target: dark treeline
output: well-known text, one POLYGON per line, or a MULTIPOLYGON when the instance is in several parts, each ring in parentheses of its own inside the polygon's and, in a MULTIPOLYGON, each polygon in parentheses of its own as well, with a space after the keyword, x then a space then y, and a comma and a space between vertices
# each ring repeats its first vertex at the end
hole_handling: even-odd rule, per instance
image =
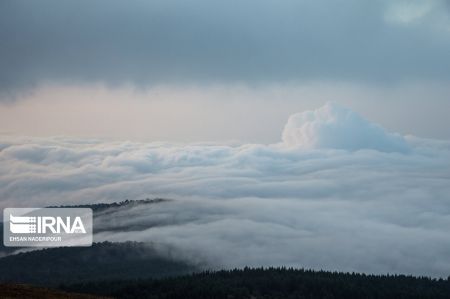
POLYGON ((245 268, 246 269, 212 272, 205 272, 183 276, 159 279, 124 281, 109 281, 85 283, 61 286, 61 289, 68 291, 104 295, 120 298, 186 298, 271 298, 346 299, 359 298, 372 299, 391 298, 395 299, 428 298, 433 299, 450 298, 450 279, 436 279, 399 275, 372 275, 318 271, 286 268, 259 268, 255 269, 245 268))
POLYGON ((91 208, 95 214, 96 211, 97 212, 112 208, 129 207, 131 207, 146 204, 153 204, 168 201, 168 199, 156 198, 152 199, 146 198, 147 199, 137 200, 129 200, 127 199, 119 202, 105 203, 88 204, 78 205, 67 205, 53 206, 49 206, 49 208, 91 208))

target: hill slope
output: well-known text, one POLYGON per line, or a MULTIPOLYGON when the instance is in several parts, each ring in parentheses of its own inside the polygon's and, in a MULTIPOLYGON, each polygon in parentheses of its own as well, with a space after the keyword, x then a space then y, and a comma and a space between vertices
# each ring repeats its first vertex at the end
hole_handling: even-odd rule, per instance
POLYGON ((21 253, 0 258, 0 269, 8 269, 8 271, 0 271, 0 282, 29 283, 43 285, 55 286, 61 283, 71 283, 94 280, 117 279, 128 279, 160 277, 190 273, 198 269, 193 266, 176 260, 161 256, 148 244, 134 242, 116 243, 105 242, 96 243, 91 247, 75 247, 51 248, 21 253))
POLYGON ((97 296, 93 296, 85 294, 80 294, 63 292, 58 290, 54 290, 46 288, 36 287, 28 285, 14 284, 0 284, 0 298, 15 299, 31 298, 38 299, 102 299, 106 299, 109 297, 97 296))
POLYGON ((119 298, 181 298, 185 299, 194 298, 255 298, 298 298, 319 299, 384 298, 388 299, 392 298, 399 299, 427 298, 431 299, 450 298, 450 280, 437 280, 407 276, 381 276, 357 274, 277 268, 261 269, 246 269, 238 270, 200 273, 186 276, 169 278, 157 280, 121 281, 87 283, 62 287, 66 290, 113 296, 119 298))

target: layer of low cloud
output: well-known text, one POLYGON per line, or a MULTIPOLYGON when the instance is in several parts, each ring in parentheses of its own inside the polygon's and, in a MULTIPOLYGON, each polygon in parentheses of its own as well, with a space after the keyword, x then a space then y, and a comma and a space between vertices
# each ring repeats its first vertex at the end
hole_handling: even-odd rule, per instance
POLYGON ((179 0, 149 1, 60 1, 50 0, 38 1, 7 0, 0 3, 0 91, 2 100, 8 100, 43 83, 51 82, 59 84, 103 82, 111 85, 130 84, 147 87, 160 83, 175 83, 246 82, 252 84, 256 82, 283 82, 291 80, 341 80, 391 83, 406 80, 446 80, 450 79, 448 54, 450 50, 448 0, 414 1, 391 0, 375 1, 284 1, 260 0, 224 2, 220 1, 198 0, 188 3, 179 0))
POLYGON ((0 181, 1 207, 22 207, 105 202, 158 197, 169 198, 173 200, 137 208, 120 210, 113 216, 101 216, 96 219, 97 229, 125 224, 136 228, 126 232, 107 230, 96 235, 94 239, 121 241, 130 240, 149 241, 174 249, 171 253, 191 261, 207 263, 212 267, 280 265, 336 270, 382 273, 410 273, 419 275, 448 276, 450 237, 450 142, 396 136, 393 140, 387 130, 376 127, 384 133, 377 149, 364 137, 381 138, 371 131, 376 125, 364 121, 365 127, 352 128, 342 115, 350 112, 341 107, 325 108, 305 113, 300 119, 312 114, 321 125, 324 120, 323 111, 328 111, 333 130, 345 124, 350 134, 356 130, 368 130, 354 137, 359 145, 337 141, 323 129, 311 130, 320 147, 298 143, 293 147, 282 142, 270 145, 254 144, 228 145, 109 142, 63 138, 2 138, 0 145, 0 181), (396 150, 398 140, 403 140, 407 149, 396 150))

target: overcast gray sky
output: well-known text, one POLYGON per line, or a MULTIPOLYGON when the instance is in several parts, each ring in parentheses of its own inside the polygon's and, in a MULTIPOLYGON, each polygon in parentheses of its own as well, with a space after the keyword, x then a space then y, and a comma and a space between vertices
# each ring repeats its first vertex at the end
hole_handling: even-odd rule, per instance
POLYGON ((450 4, 447 0, 406 1, 289 1, 259 0, 231 1, 197 0, 188 2, 179 0, 149 1, 39 1, 2 0, 0 4, 0 85, 0 127, 3 133, 34 135, 74 135, 153 140, 157 139, 186 141, 235 139, 265 142, 276 140, 289 114, 318 107, 331 100, 340 102, 399 132, 437 138, 450 138, 447 128, 450 124, 444 112, 449 110, 450 52, 450 4))

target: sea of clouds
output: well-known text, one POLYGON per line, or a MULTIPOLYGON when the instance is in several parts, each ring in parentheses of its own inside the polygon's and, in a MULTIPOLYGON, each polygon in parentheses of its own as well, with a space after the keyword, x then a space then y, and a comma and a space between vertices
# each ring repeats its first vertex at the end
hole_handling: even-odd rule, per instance
POLYGON ((448 277, 450 271, 450 142, 424 139, 390 133, 380 126, 372 123, 350 110, 330 102, 320 109, 292 115, 285 126, 280 143, 268 145, 254 144, 236 144, 232 145, 111 142, 62 138, 31 138, 2 136, 0 143, 0 207, 29 207, 118 201, 158 197, 172 199, 158 203, 122 209, 99 216, 95 221, 98 228, 104 228, 94 237, 98 241, 106 240, 117 241, 134 240, 151 242, 172 248, 171 254, 197 263, 206 263, 212 267, 273 266, 280 265, 320 269, 377 273, 402 273, 448 277), (107 229, 110 225, 133 227, 125 232, 107 229))

